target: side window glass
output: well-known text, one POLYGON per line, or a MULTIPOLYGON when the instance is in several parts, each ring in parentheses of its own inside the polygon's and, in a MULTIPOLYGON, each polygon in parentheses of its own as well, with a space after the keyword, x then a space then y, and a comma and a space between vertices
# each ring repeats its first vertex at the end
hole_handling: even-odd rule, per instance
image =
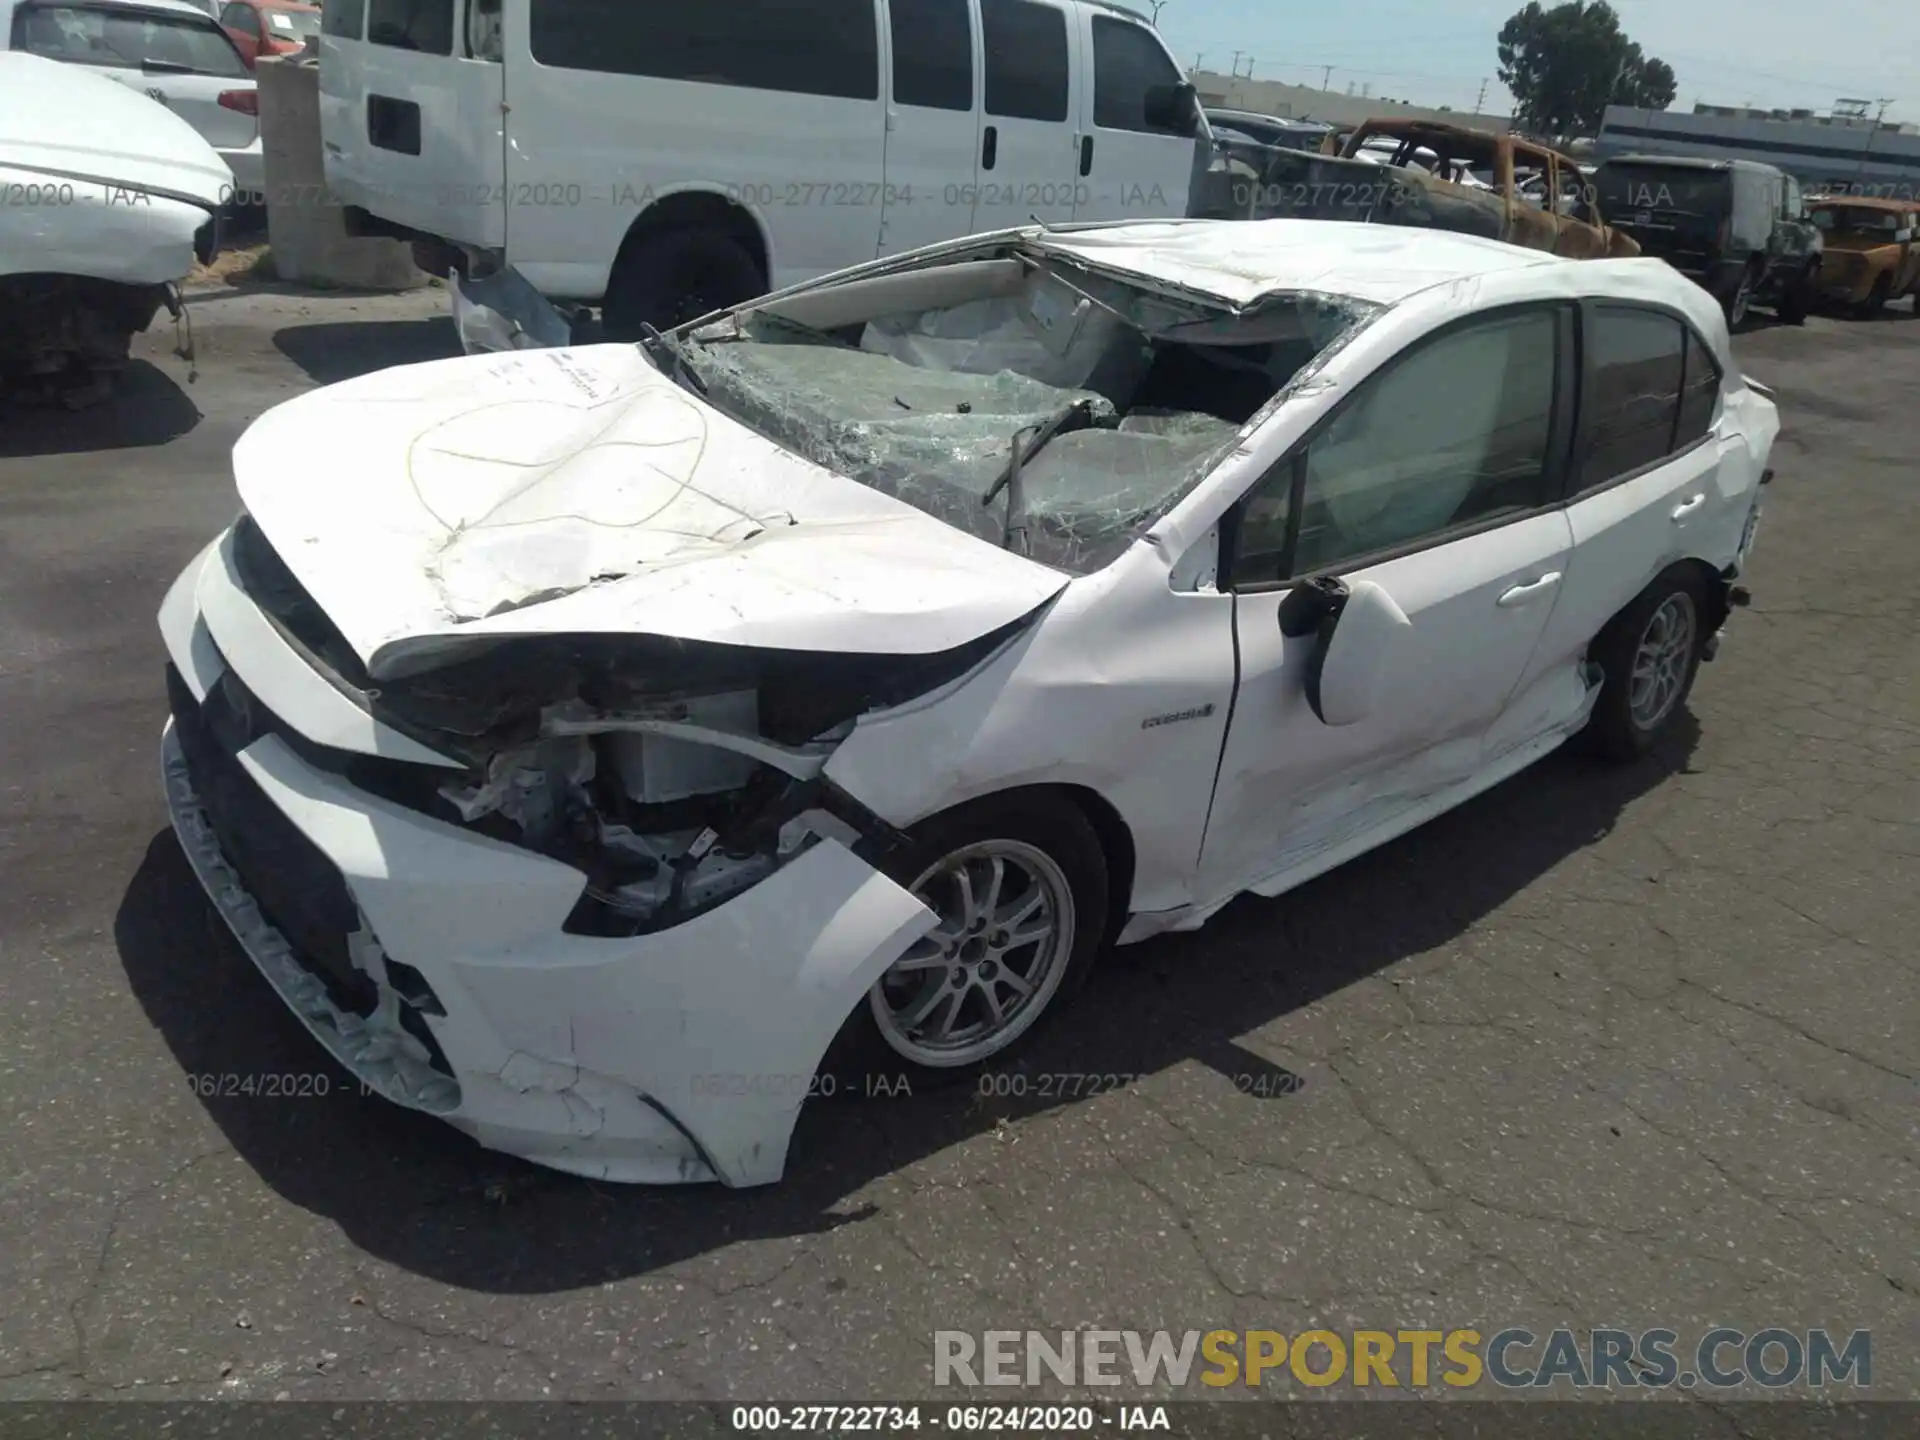
POLYGON ((327 35, 354 40, 361 39, 364 28, 366 0, 327 0, 322 13, 322 32, 327 35))
MULTIPOLYGON (((880 96, 877 15, 871 0, 726 0, 722 3, 665 4, 639 0, 529 0, 529 44, 536 63, 557 68, 642 76, 872 102, 880 96)), ((401 0, 371 0, 376 7, 401 0)))
POLYGON ((1688 329, 1685 335, 1685 365, 1674 449, 1684 448, 1704 438, 1712 424, 1717 406, 1722 378, 1718 365, 1704 344, 1688 329))
POLYGON ((1234 573, 1235 583, 1284 579, 1337 568, 1347 562, 1459 527, 1531 509, 1544 502, 1553 423, 1558 321, 1553 308, 1538 308, 1493 318, 1443 335, 1400 358, 1368 381, 1303 452, 1297 546, 1289 564, 1283 552, 1286 528, 1293 519, 1277 472, 1252 493, 1242 514, 1234 573))
POLYGON ((968 112, 973 105, 973 76, 971 22, 968 0, 889 0, 895 103, 968 112))
POLYGON ((451 55, 453 51, 454 17, 454 0, 371 0, 367 39, 374 44, 434 55, 451 55))
POLYGON ((1586 339, 1591 386, 1587 404, 1588 424, 1580 470, 1581 489, 1591 489, 1658 460, 1671 451, 1683 377, 1683 324, 1670 315, 1622 307, 1595 307, 1586 339))
POLYGON ((1054 122, 1065 121, 1069 109, 1068 46, 1065 11, 1029 0, 981 0, 985 64, 984 110, 991 116, 1054 122))
POLYGON ((1179 84, 1183 78, 1152 33, 1139 25, 1097 15, 1092 20, 1094 60, 1094 124, 1100 128, 1186 136, 1192 133, 1191 119, 1184 128, 1150 125, 1146 116, 1146 95, 1151 87, 1179 84))

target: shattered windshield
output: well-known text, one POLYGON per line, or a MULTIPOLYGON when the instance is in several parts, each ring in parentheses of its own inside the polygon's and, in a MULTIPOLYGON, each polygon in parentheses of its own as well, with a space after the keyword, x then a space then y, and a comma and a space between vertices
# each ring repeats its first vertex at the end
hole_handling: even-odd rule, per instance
POLYGON ((1022 254, 914 270, 810 291, 727 317, 673 347, 703 399, 797 455, 897 498, 976 536, 1071 573, 1087 573, 1111 561, 1232 450, 1244 425, 1379 309, 1344 297, 1291 293, 1238 313, 1219 303, 1169 297, 1063 260, 1022 254))

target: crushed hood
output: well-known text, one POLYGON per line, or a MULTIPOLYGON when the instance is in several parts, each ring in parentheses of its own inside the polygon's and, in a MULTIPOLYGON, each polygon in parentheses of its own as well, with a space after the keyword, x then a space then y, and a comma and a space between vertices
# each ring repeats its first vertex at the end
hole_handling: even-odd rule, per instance
POLYGON ((905 503, 790 454, 701 401, 657 371, 635 346, 609 345, 466 358, 396 368, 306 394, 267 413, 242 436, 233 457, 241 500, 277 554, 376 677, 406 672, 452 639, 551 633, 632 633, 764 648, 878 654, 935 654, 978 639, 1032 612, 1065 587, 1068 576, 964 533, 905 503))
POLYGON ((71 181, 96 183, 217 208, 231 192, 234 177, 224 160, 184 119, 149 97, 80 65, 62 63, 22 52, 0 51, 0 167, 71 181))

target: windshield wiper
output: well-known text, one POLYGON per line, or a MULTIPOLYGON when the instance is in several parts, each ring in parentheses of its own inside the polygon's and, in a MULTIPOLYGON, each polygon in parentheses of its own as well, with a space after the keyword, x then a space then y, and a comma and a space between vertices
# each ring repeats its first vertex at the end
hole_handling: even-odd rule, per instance
POLYGON ((664 351, 669 361, 664 367, 671 378, 693 393, 704 397, 707 393, 707 385, 693 370, 687 362, 685 352, 679 343, 669 338, 652 325, 643 322, 640 327, 642 338, 640 343, 649 356, 658 360, 664 351))
POLYGON ((156 74, 197 74, 201 73, 196 66, 186 63, 148 58, 143 58, 139 64, 143 73, 156 74))
POLYGON ((1012 549, 1015 535, 1021 536, 1020 553, 1027 553, 1024 497, 1021 481, 1021 471, 1056 435, 1088 427, 1092 422, 1092 400, 1082 399, 1073 402, 1042 423, 1020 429, 1013 434, 1008 464, 981 498, 982 506, 990 505, 1003 489, 1008 496, 1002 541, 1003 548, 1012 549))

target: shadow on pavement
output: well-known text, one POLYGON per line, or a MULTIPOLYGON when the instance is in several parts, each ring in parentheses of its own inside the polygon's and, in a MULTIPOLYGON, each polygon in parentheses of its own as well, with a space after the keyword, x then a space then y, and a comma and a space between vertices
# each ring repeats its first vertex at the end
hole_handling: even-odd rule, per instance
MULTIPOLYGON (((333 1077, 328 1098, 272 1101, 221 1095, 202 1100, 230 1143, 280 1196, 330 1219, 370 1255, 444 1283, 493 1294, 549 1293, 644 1274, 746 1239, 802 1236, 866 1219, 874 1212, 842 1203, 867 1182, 1022 1116, 1077 1103, 1072 1097, 979 1099, 973 1091, 808 1105, 801 1115, 784 1183, 759 1190, 617 1188, 576 1180, 481 1151, 446 1125, 358 1093, 257 974, 206 902, 170 831, 154 839, 117 912, 114 935, 134 992, 187 1074, 246 1075, 325 1071, 333 1077)), ((1023 1064, 1028 1073, 1150 1074, 1190 1061, 1242 1078, 1241 1091, 1286 1102, 1302 1082, 1235 1043, 1243 1035, 1411 956, 1445 945, 1574 853, 1606 836, 1627 806, 1688 766, 1699 732, 1686 714, 1660 752, 1619 768, 1557 754, 1448 815, 1277 900, 1241 899, 1200 932, 1118 950, 1023 1064)))
POLYGON ((272 336, 275 347, 319 385, 331 384, 392 366, 456 357, 463 353, 450 315, 417 319, 386 321, 346 321, 284 327, 272 336))
POLYGON ((0 406, 0 459, 15 459, 160 446, 192 431, 203 416, 182 383, 189 371, 185 360, 175 362, 179 374, 138 358, 128 364, 111 396, 97 404, 71 411, 56 407, 0 406))

